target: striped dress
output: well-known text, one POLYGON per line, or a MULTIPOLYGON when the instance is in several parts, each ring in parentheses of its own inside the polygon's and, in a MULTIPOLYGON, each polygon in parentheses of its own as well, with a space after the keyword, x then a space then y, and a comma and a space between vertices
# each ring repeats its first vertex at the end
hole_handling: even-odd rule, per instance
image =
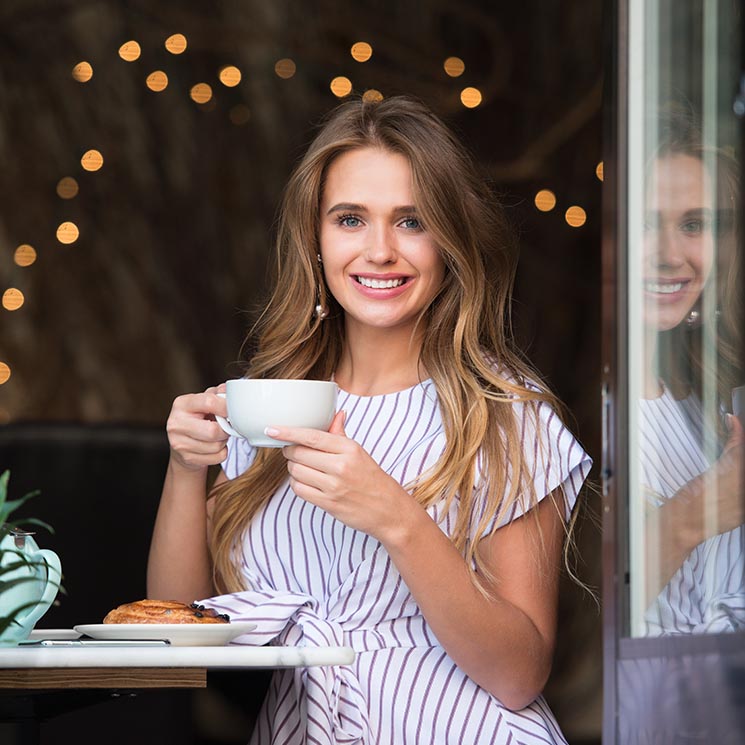
MULTIPOLYGON (((646 634, 653 635, 726 632, 745 629, 745 529, 741 527, 706 540, 694 549, 647 610, 644 617, 646 634)), ((705 456, 703 448, 705 425, 700 402, 693 396, 677 401, 666 387, 659 398, 640 401, 639 459, 642 484, 648 492, 650 501, 657 506, 665 499, 671 498, 680 488, 709 468, 712 464, 705 456)))
MULTIPOLYGON (((542 696, 520 712, 510 711, 461 671, 440 646, 386 552, 376 539, 349 527, 296 496, 286 483, 254 518, 244 537, 242 561, 247 591, 201 601, 237 619, 256 621, 257 630, 236 640, 246 644, 309 645, 346 645, 356 650, 353 665, 276 670, 252 738, 252 743, 293 745, 302 743, 337 744, 423 745, 477 743, 541 745, 566 742, 542 696)), ((346 412, 345 430, 400 484, 406 484, 435 463, 446 442, 434 383, 426 381, 407 390, 368 398, 340 391, 338 407, 346 412)), ((521 422, 526 458, 532 464, 537 494, 545 495, 563 485, 568 516, 592 462, 550 407, 514 405, 521 422)), ((224 470, 231 479, 248 468, 255 453, 244 440, 231 440, 224 470)), ((433 505, 428 512, 447 534, 454 526, 457 504, 445 515, 442 505, 433 505)), ((504 522, 522 514, 518 506, 504 522)))

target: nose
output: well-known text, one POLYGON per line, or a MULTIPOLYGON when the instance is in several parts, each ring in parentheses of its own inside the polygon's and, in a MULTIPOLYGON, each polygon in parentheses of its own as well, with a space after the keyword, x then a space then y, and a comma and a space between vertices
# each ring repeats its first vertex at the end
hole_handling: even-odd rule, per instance
POLYGON ((678 236, 674 226, 661 224, 656 229, 646 236, 645 252, 653 265, 658 268, 667 267, 673 268, 681 266, 684 261, 678 236))
POLYGON ((371 263, 383 265, 396 262, 397 255, 396 238, 393 229, 386 225, 376 225, 369 235, 369 239, 365 249, 365 258, 371 263))

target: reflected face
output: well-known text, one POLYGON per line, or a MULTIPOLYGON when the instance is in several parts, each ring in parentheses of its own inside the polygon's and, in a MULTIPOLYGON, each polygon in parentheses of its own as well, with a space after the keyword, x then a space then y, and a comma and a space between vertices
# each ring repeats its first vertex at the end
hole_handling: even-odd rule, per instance
POLYGON ((445 275, 445 265, 435 244, 418 217, 412 193, 412 174, 408 160, 402 155, 378 148, 369 147, 344 153, 335 159, 328 169, 321 202, 320 243, 324 274, 329 289, 344 311, 348 333, 376 329, 412 331, 419 313, 431 304, 439 291, 445 275))
POLYGON ((672 154, 658 159, 652 171, 645 222, 643 292, 645 318, 647 325, 661 331, 672 329, 684 321, 700 296, 711 271, 714 255, 713 223, 715 212, 713 203, 711 178, 703 162, 698 158, 681 154, 672 154))

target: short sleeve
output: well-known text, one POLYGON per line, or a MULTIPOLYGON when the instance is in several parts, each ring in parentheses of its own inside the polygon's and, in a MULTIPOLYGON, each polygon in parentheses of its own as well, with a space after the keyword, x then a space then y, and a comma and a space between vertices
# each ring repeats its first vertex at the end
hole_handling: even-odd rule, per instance
POLYGON ((245 472, 254 461, 256 454, 256 448, 250 445, 246 439, 230 436, 227 444, 228 450, 228 454, 226 458, 222 463, 222 468, 227 478, 231 480, 245 472))
MULTIPOLYGON (((514 412, 519 421, 519 432, 526 473, 532 485, 532 490, 523 489, 514 504, 491 525, 492 529, 506 525, 524 514, 537 502, 559 489, 562 493, 565 520, 569 520, 582 486, 592 466, 592 460, 552 407, 546 402, 514 403, 514 412)), ((488 476, 482 472, 482 480, 488 476)))

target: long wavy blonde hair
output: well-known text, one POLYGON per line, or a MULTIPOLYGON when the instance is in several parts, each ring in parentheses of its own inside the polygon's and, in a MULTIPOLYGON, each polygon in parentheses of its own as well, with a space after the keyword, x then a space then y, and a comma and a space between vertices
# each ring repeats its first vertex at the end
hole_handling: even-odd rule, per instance
MULTIPOLYGON (((468 153, 439 118, 421 103, 401 95, 378 102, 348 101, 332 111, 291 176, 285 190, 278 222, 273 293, 247 340, 253 350, 246 376, 262 378, 329 379, 336 369, 345 343, 343 311, 328 291, 318 262, 321 195, 329 166, 341 153, 373 146, 406 156, 411 167, 416 211, 441 252, 447 270, 441 291, 419 320, 423 336, 419 359, 436 386, 446 437, 446 447, 434 467, 407 487, 422 505, 459 500, 458 519, 451 539, 467 560, 475 582, 484 592, 491 580, 476 551, 478 542, 519 499, 528 507, 537 502, 520 442, 520 423, 514 413, 514 403, 544 401, 559 409, 559 403, 516 351, 511 338, 510 303, 515 264, 514 243, 499 204, 478 173, 468 153), (488 474, 485 506, 476 500, 477 470, 488 474), (318 302, 329 306, 329 316, 321 321, 313 311, 318 302)), ((220 593, 245 589, 240 567, 241 540, 250 522, 287 477, 286 461, 278 449, 260 449, 253 464, 244 474, 215 488, 211 540, 216 588, 220 593)))

